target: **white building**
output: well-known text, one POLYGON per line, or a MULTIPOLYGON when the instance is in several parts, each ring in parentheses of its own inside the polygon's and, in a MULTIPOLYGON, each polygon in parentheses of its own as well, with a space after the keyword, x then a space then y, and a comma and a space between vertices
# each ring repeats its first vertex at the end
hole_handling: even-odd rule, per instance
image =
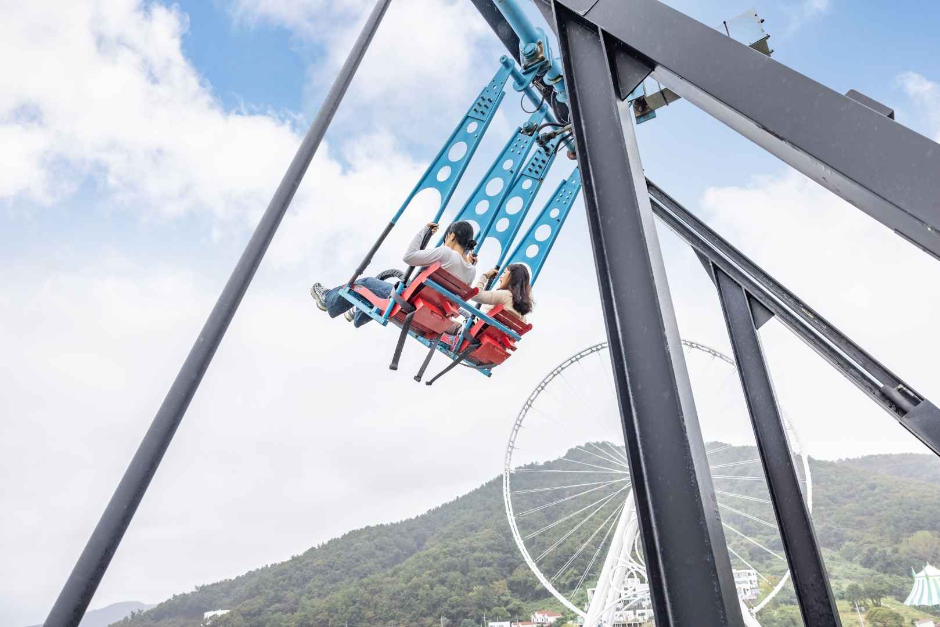
MULTIPOLYGON (((652 621, 654 617, 648 584, 634 579, 626 583, 627 589, 614 614, 614 627, 637 627, 647 622, 652 621)), ((744 601, 755 600, 759 595, 759 589, 758 574, 756 570, 733 570, 737 593, 739 598, 744 601)), ((593 598, 595 589, 588 589, 588 608, 593 598)))
POLYGON ((488 627, 511 627, 511 621, 491 621, 488 623, 488 627))
POLYGON ((750 569, 745 570, 733 570, 734 578, 738 596, 741 601, 749 601, 758 598, 760 590, 759 589, 758 574, 756 570, 750 569))
POLYGON ((546 610, 537 610, 530 617, 532 622, 542 625, 551 625, 562 618, 562 614, 546 610))
POLYGON ((936 627, 934 621, 927 619, 920 619, 922 620, 917 620, 913 623, 915 627, 936 627))
POLYGON ((203 625, 209 625, 215 617, 221 616, 226 614, 230 612, 230 610, 224 610, 220 609, 220 610, 209 611, 204 613, 203 625))

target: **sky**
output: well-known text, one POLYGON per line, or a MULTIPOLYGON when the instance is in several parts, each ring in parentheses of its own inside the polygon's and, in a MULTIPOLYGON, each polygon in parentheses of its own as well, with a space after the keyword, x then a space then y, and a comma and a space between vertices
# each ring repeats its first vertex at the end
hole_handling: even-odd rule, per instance
MULTIPOLYGON (((240 0, 29 2, 0 1, 0 256, 5 286, 0 295, 0 523, 0 627, 18 627, 43 621, 296 149, 370 8, 370 0, 240 0)), ((336 285, 346 278, 495 68, 503 49, 467 1, 395 0, 91 606, 133 600, 151 602, 290 557, 351 529, 415 516, 499 475, 513 419, 530 391, 554 364, 605 337, 582 206, 579 200, 535 288, 534 330, 491 380, 461 369, 429 389, 410 380, 424 353, 410 344, 397 374, 386 369, 396 335, 375 325, 357 331, 318 312, 307 291, 314 280, 336 285)), ((637 129, 645 173, 928 398, 940 399, 937 370, 940 264, 692 106, 679 102, 637 129)), ((712 26, 753 7, 765 18, 775 59, 843 93, 852 87, 896 109, 898 122, 940 142, 940 43, 935 36, 940 4, 911 2, 912 20, 889 16, 874 0, 710 1, 675 0, 670 4, 712 26)), ((775 321, 761 331, 781 403, 810 455, 828 459, 884 452, 923 451, 912 437, 775 321)), ((664 227, 659 229, 682 336, 730 352, 715 293, 690 250, 664 227)), ((452 216, 524 115, 510 92, 449 207, 452 216)), ((433 211, 433 198, 422 197, 410 208, 372 267, 398 266, 405 243, 433 211)), ((540 206, 573 164, 559 159, 535 205, 540 206)))

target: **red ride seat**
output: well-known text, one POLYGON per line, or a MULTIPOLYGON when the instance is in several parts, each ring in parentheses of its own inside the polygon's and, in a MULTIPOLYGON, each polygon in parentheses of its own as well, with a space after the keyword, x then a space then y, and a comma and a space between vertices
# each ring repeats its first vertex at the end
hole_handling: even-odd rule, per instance
MULTIPOLYGON (((467 356, 466 360, 477 366, 484 367, 495 367, 506 361, 516 349, 515 342, 510 336, 481 318, 471 328, 469 332, 470 337, 480 342, 480 345, 467 356)), ((485 314, 522 336, 532 329, 532 325, 524 322, 514 314, 504 311, 503 305, 496 305, 485 314)), ((460 353, 468 348, 471 340, 464 340, 456 352, 460 353)))
MULTIPOLYGON (((410 330, 430 340, 434 339, 446 331, 451 326, 451 318, 458 313, 459 307, 444 296, 425 284, 429 279, 466 301, 478 294, 478 289, 469 286, 441 268, 439 263, 435 263, 420 272, 402 292, 401 298, 415 308, 410 330)), ((361 285, 354 285, 353 290, 374 306, 384 311, 388 308, 391 299, 380 297, 361 285)), ((403 325, 408 314, 399 303, 394 303, 389 319, 398 327, 403 325)))

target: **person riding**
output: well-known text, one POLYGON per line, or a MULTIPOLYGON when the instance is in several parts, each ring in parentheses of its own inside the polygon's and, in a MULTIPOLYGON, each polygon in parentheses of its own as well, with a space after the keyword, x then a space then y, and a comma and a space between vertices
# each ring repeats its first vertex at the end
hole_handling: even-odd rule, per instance
MULTIPOLYGON (((420 249, 425 236, 433 235, 439 228, 438 223, 429 223, 418 232, 410 243, 403 257, 403 261, 410 266, 423 267, 439 262, 442 269, 469 285, 474 279, 476 272, 471 253, 476 246, 472 225, 466 221, 459 221, 451 224, 446 231, 442 245, 431 249, 420 249)), ((328 289, 317 281, 311 289, 311 294, 320 310, 327 312, 333 318, 342 315, 359 327, 369 322, 372 317, 357 308, 353 312, 353 304, 341 296, 340 291, 346 284, 328 289)), ((354 283, 364 287, 380 298, 389 298, 395 289, 392 283, 373 277, 361 277, 354 283)))
POLYGON ((530 276, 528 268, 524 264, 516 263, 509 265, 502 274, 495 287, 490 290, 486 289, 487 283, 499 272, 499 268, 495 267, 482 275, 474 286, 480 290, 478 294, 472 297, 472 301, 490 306, 482 311, 485 313, 497 305, 503 305, 503 310, 516 316, 524 322, 534 306, 531 294, 530 276))

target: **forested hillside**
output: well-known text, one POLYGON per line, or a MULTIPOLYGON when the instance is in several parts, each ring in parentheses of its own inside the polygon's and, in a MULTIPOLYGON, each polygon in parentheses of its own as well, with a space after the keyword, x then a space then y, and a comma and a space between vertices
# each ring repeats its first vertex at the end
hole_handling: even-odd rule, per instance
MULTIPOLYGON (((439 626, 442 614, 452 627, 476 625, 483 615, 522 618, 537 605, 560 610, 561 606, 547 597, 520 557, 505 519, 499 478, 462 497, 411 520, 357 530, 314 548, 286 562, 255 570, 235 579, 198 587, 194 592, 180 594, 150 610, 121 622, 125 626, 189 627, 199 625, 204 611, 229 608, 232 612, 213 621, 217 627, 280 626, 404 625, 439 626)), ((940 461, 930 455, 884 455, 833 462, 812 461, 815 490, 814 518, 835 589, 842 598, 869 592, 860 603, 874 606, 894 595, 903 598, 911 587, 910 567, 920 568, 926 560, 940 565, 940 461)), ((785 594, 760 617, 766 627, 798 625, 792 594, 785 594)), ((762 553, 731 539, 734 547, 761 568, 762 553)), ((779 547, 779 541, 758 527, 748 531, 772 547, 779 547)), ((754 455, 753 449, 740 447, 740 456, 754 455)))

